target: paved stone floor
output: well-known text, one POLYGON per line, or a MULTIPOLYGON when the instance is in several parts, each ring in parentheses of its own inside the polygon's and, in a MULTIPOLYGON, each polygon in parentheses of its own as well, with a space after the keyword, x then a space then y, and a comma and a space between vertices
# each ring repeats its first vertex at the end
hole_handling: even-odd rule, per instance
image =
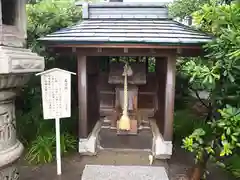
MULTIPOLYGON (((149 162, 148 157, 149 153, 141 151, 142 152, 130 151, 126 152, 120 151, 116 152, 107 150, 102 151, 96 156, 89 157, 89 156, 81 156, 77 153, 67 157, 63 158, 62 165, 62 170, 63 172, 61 177, 57 177, 56 172, 56 162, 41 166, 30 166, 22 164, 20 168, 20 180, 81 180, 81 174, 86 164, 92 164, 115 165, 148 165, 149 162)), ((180 148, 168 162, 156 160, 152 166, 165 166, 169 174, 169 180, 186 180, 186 175, 188 170, 191 165, 191 157, 187 156, 180 148)), ((211 180, 233 180, 225 176, 217 171, 217 173, 213 172, 212 176, 207 179, 211 180)))
POLYGON ((118 135, 116 134, 116 130, 108 129, 101 129, 99 134, 100 144, 103 148, 108 148, 127 149, 151 149, 152 147, 152 132, 149 130, 142 130, 137 134, 139 135, 124 136, 118 135))

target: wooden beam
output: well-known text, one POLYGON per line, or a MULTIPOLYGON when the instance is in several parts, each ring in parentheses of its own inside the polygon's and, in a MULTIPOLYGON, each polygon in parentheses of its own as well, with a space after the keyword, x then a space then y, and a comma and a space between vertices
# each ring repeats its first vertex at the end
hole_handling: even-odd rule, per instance
POLYGON ((124 50, 124 48, 103 48, 101 52, 98 51, 98 48, 77 48, 77 53, 83 56, 121 56, 150 56, 154 57, 161 56, 159 57, 167 56, 170 54, 176 53, 176 50, 172 49, 157 49, 153 51, 150 50, 152 49, 128 49, 128 51, 124 50))
POLYGON ((165 110, 164 126, 163 137, 165 141, 172 141, 173 133, 174 112, 174 104, 175 92, 175 88, 176 62, 176 55, 172 54, 168 56, 166 71, 166 81, 165 100, 165 110))
POLYGON ((87 110, 87 63, 86 56, 78 56, 77 67, 78 65, 78 99, 79 117, 79 138, 87 138, 88 134, 87 119, 88 121, 87 110))
POLYGON ((178 54, 178 56, 187 57, 192 57, 203 56, 207 53, 203 51, 205 50, 203 49, 182 49, 180 54, 178 54))
POLYGON ((194 45, 173 45, 173 46, 157 44, 156 45, 154 44, 51 44, 47 46, 56 47, 70 47, 87 48, 131 48, 138 49, 142 48, 145 49, 145 48, 149 49, 153 48, 154 49, 175 49, 179 48, 184 49, 201 49, 201 47, 199 44, 198 46, 194 45))
MULTIPOLYGON (((176 49, 158 49, 138 48, 140 49, 130 48, 129 47, 128 52, 124 52, 124 48, 93 48, 81 47, 75 48, 77 47, 72 48, 68 47, 55 47, 53 51, 58 53, 65 54, 70 54, 78 52, 78 54, 89 56, 142 56, 157 57, 161 57, 166 56, 170 53, 174 53, 178 50, 176 49)), ((204 56, 204 50, 202 49, 181 49, 180 54, 176 54, 179 56, 186 57, 191 57, 204 56)))

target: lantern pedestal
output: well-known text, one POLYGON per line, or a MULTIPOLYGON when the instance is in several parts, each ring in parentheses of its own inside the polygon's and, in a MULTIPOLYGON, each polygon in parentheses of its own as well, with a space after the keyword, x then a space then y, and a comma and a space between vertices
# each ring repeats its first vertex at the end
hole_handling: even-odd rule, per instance
POLYGON ((0 167, 5 167, 0 170, 0 179, 6 179, 13 180, 18 179, 18 173, 16 163, 23 151, 23 145, 17 140, 16 135, 16 127, 15 108, 14 101, 15 97, 15 93, 11 91, 0 91, 0 167))
POLYGON ((22 144, 17 140, 16 133, 16 125, 15 108, 15 104, 16 90, 23 87, 29 80, 32 73, 42 71, 44 68, 44 59, 36 54, 31 52, 30 50, 18 47, 0 46, 0 179, 17 180, 19 175, 16 162, 20 157, 24 149, 22 144))
POLYGON ((19 180, 19 175, 16 163, 23 151, 23 145, 17 140, 16 133, 15 100, 16 90, 22 88, 28 81, 32 73, 39 72, 44 70, 44 58, 39 56, 35 53, 31 52, 31 50, 24 48, 27 36, 27 19, 25 6, 26 2, 25 0, 21 0, 5 1, 1 0, 0 3, 0 180, 19 180))

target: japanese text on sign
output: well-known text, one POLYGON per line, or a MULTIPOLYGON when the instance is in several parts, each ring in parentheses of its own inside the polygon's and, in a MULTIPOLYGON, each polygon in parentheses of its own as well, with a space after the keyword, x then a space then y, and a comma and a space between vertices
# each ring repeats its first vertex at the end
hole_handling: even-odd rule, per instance
POLYGON ((63 118, 70 117, 71 112, 69 111, 71 110, 70 97, 71 92, 70 91, 71 79, 70 74, 68 74, 60 72, 50 72, 52 73, 45 74, 41 76, 42 88, 42 95, 43 109, 44 119, 53 119, 57 117, 59 118, 63 118))

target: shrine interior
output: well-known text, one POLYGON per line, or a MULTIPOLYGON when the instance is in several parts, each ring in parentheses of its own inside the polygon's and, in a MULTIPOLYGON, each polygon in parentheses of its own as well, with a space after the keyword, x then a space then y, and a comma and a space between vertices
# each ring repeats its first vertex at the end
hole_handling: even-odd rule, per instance
MULTIPOLYGON (((152 133, 150 123, 151 119, 153 119, 158 109, 159 105, 157 94, 157 90, 158 88, 155 70, 153 63, 155 63, 155 57, 103 57, 105 63, 101 63, 100 71, 98 79, 99 96, 100 104, 100 118, 102 122, 101 129, 99 133, 99 144, 100 148, 111 148, 134 149, 140 149, 151 150, 152 146, 152 133), (130 128, 128 131, 120 132, 119 123, 124 107, 124 75, 123 77, 124 66, 127 61, 132 70, 132 75, 128 77, 127 84, 128 106, 127 110, 130 118, 130 128)), ((165 86, 164 88, 165 81, 162 84, 162 89, 164 92, 165 86)))

